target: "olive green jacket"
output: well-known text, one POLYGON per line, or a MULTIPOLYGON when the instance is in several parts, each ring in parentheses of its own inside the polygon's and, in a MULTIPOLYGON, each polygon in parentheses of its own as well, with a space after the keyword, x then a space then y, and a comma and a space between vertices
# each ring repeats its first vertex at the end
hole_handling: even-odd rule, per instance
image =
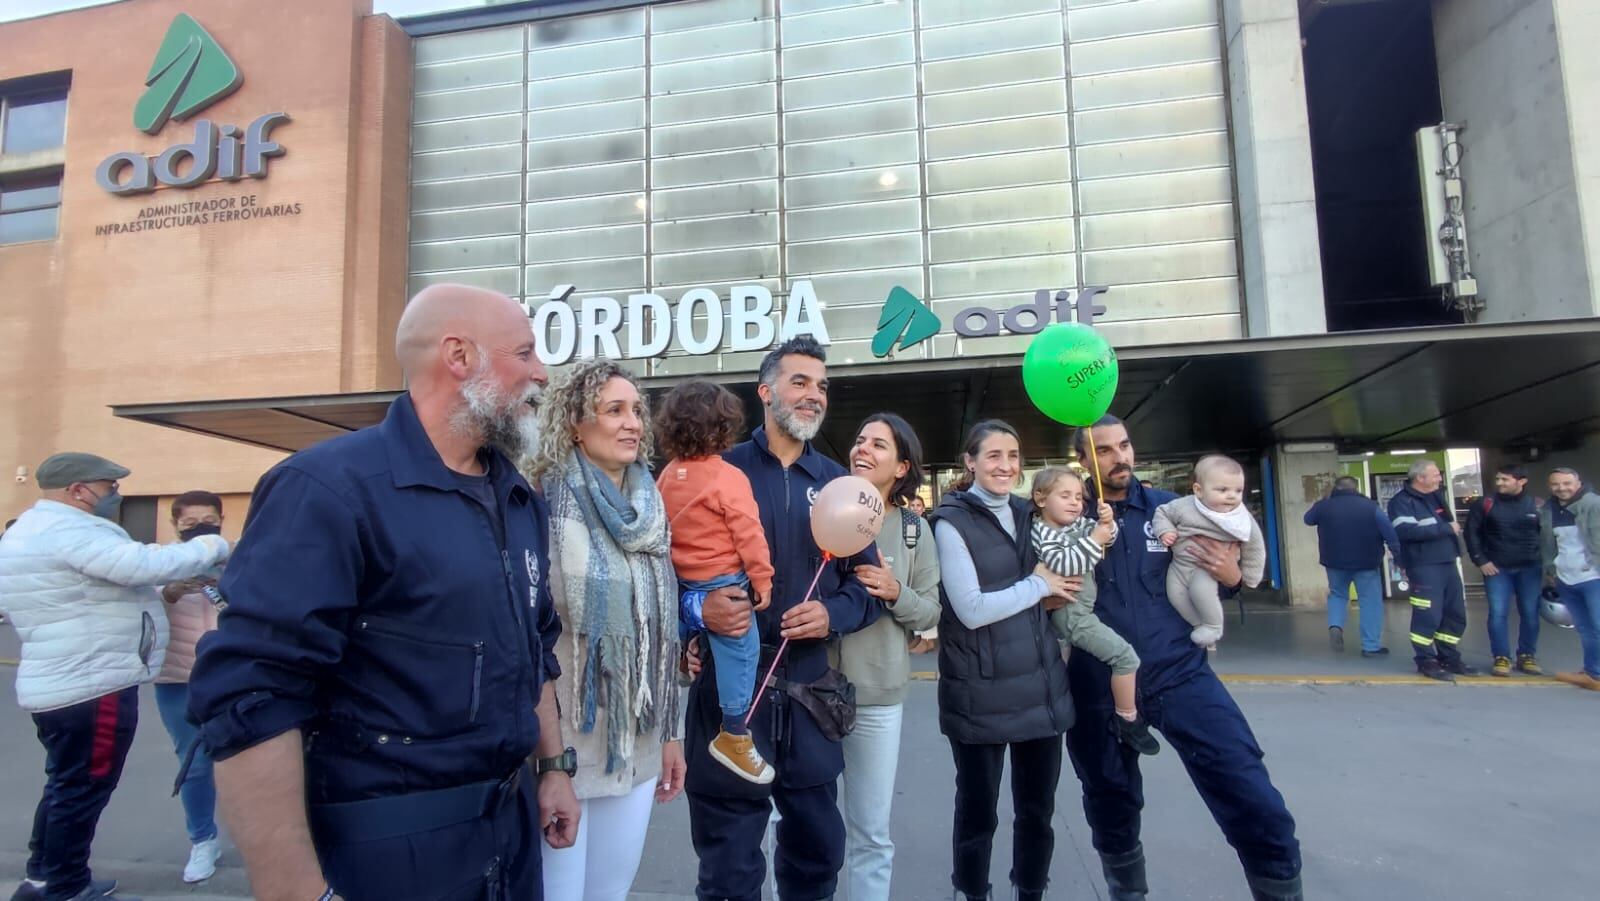
POLYGON ((940 574, 933 532, 927 521, 901 508, 891 508, 875 544, 886 565, 893 571, 901 586, 899 598, 892 604, 882 602, 884 614, 864 630, 843 636, 830 647, 831 662, 855 685, 858 705, 885 706, 902 703, 907 693, 910 674, 909 643, 916 632, 934 628, 940 620, 939 584, 940 574))

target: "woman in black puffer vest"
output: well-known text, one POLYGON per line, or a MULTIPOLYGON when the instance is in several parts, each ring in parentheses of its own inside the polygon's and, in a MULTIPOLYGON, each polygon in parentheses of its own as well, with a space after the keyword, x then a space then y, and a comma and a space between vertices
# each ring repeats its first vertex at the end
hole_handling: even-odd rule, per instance
POLYGON ((1018 432, 1004 422, 990 420, 975 425, 965 444, 966 477, 945 498, 932 516, 942 576, 938 698, 941 729, 951 742, 957 777, 953 838, 953 881, 957 900, 988 898, 990 858, 997 818, 996 807, 1006 752, 1010 750, 1014 807, 1014 855, 1011 878, 1018 899, 1043 899, 1055 840, 1051 824, 1063 750, 1061 735, 1074 723, 1066 668, 1043 601, 1069 592, 1069 582, 1037 564, 1029 541, 1032 504, 1011 494, 1022 474, 1018 432))

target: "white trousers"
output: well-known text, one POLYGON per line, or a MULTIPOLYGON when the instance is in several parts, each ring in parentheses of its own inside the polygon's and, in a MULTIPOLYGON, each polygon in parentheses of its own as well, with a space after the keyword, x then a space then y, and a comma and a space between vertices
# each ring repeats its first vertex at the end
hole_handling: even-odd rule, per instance
POLYGON ((653 803, 656 780, 652 779, 639 784, 628 795, 582 800, 577 839, 571 848, 552 849, 547 842, 542 846, 544 901, 626 901, 640 865, 653 803))
POLYGON ((849 901, 889 901, 894 848, 890 827, 903 717, 903 705, 858 706, 855 729, 843 739, 845 766, 843 777, 843 802, 847 844, 846 864, 849 901))

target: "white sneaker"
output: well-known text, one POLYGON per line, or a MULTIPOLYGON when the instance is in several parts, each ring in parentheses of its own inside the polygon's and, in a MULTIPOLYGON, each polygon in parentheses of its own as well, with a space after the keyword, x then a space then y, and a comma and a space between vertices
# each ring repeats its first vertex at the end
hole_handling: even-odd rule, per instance
POLYGON ((196 883, 209 879, 214 875, 221 852, 220 842, 218 837, 193 844, 190 857, 184 869, 183 878, 184 883, 196 883))

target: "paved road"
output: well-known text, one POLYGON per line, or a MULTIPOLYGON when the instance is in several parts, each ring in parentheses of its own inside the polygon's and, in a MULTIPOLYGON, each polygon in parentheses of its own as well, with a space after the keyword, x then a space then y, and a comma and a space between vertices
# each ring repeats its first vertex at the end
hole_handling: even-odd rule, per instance
MULTIPOLYGON (((1310 897, 1317 899, 1591 899, 1600 896, 1593 846, 1600 782, 1594 776, 1600 717, 1600 696, 1537 680, 1482 680, 1463 686, 1388 684, 1234 684, 1234 691, 1267 751, 1267 763, 1300 823, 1310 897)), ((187 851, 178 804, 169 795, 175 761, 147 692, 139 733, 123 784, 108 809, 95 846, 97 871, 153 896, 236 897, 248 893, 235 851, 225 855, 219 875, 191 895, 176 877, 187 851)), ((953 772, 947 743, 937 731, 933 683, 913 684, 906 717, 893 830, 898 847, 894 894, 895 899, 948 899, 949 822, 953 772)), ((1239 899, 1247 896, 1235 861, 1169 748, 1146 767, 1145 841, 1151 861, 1152 896, 1167 899, 1239 899)), ((42 757, 27 717, 10 702, 0 703, 0 758, 11 764, 0 772, 0 878, 20 877, 33 804, 42 783, 42 757)), ((686 805, 681 801, 657 810, 636 891, 639 901, 677 901, 692 894, 695 860, 688 838, 686 805)), ((1102 899, 1104 890, 1078 802, 1078 785, 1069 770, 1060 787, 1052 897, 1102 899)), ((1293 674, 1292 662, 1319 658, 1321 673, 1344 672, 1328 661, 1326 646, 1303 642, 1278 648, 1280 669, 1293 674)), ((1315 619, 1296 615, 1251 614, 1257 627, 1322 638, 1315 619)), ((1010 856, 1009 835, 997 839, 993 879, 1003 888, 1010 856)), ((10 698, 14 669, 0 666, 0 697, 10 698)), ((1552 638, 1552 654, 1569 657, 1570 632, 1552 638)), ((1233 660, 1255 659, 1242 631, 1233 660)), ((15 636, 4 629, 0 657, 14 656, 15 636)), ((1394 661, 1384 672, 1404 673, 1404 661, 1394 661)), ((1256 679, 1265 669, 1245 666, 1256 679)))

